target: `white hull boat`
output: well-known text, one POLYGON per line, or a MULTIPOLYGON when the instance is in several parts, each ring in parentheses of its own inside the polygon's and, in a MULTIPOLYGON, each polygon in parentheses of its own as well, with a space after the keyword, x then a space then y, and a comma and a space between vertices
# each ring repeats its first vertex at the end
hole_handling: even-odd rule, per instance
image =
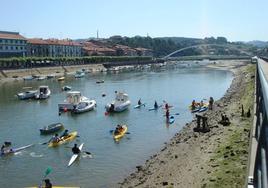
POLYGON ((125 93, 124 93, 118 92, 120 93, 116 93, 116 97, 115 100, 110 103, 108 103, 105 107, 107 112, 121 112, 125 110, 129 107, 131 103, 129 99, 127 94, 125 93))
POLYGON ((17 95, 20 100, 24 100, 28 99, 35 98, 35 96, 38 91, 36 90, 28 90, 30 91, 21 92, 17 94, 17 95))
POLYGON ((38 91, 35 95, 35 99, 46 99, 50 97, 51 93, 51 92, 48 86, 40 86, 38 91))
POLYGON ((74 108, 73 112, 78 114, 79 113, 87 112, 93 110, 94 110, 94 109, 96 106, 96 101, 94 100, 90 100, 88 101, 81 102, 74 108))
POLYGON ((69 91, 68 93, 67 91, 67 96, 63 103, 59 103, 58 106, 59 110, 66 110, 73 111, 78 104, 82 102, 89 101, 89 99, 88 98, 81 95, 81 92, 77 91, 69 91))

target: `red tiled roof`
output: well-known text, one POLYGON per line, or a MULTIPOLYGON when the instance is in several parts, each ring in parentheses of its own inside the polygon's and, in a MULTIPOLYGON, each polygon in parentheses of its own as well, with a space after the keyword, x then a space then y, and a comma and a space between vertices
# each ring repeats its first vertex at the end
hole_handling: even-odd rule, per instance
POLYGON ((38 45, 36 44, 48 45, 48 42, 47 41, 40 38, 33 38, 31 39, 27 39, 27 42, 30 44, 35 44, 38 45))
POLYGON ((75 46, 82 46, 80 43, 72 41, 73 40, 65 40, 51 39, 49 39, 45 40, 49 43, 47 44, 54 45, 63 45, 70 46, 68 45, 75 46))
POLYGON ((26 38, 22 36, 18 33, 10 33, 12 32, 8 33, 10 32, 4 33, 6 32, 0 32, 0 38, 3 39, 13 39, 26 40, 26 38))
POLYGON ((115 52, 117 51, 111 48, 103 47, 84 47, 82 48, 86 51, 101 52, 115 52))

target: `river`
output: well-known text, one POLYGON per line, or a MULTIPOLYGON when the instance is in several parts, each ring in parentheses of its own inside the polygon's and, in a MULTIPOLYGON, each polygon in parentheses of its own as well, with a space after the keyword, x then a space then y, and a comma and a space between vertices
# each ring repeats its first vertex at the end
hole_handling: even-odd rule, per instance
POLYGON ((33 81, 19 81, 0 85, 0 142, 11 141, 15 148, 35 142, 34 146, 16 154, 0 158, 0 187, 7 187, 11 188, 31 186, 39 184, 47 167, 51 167, 52 171, 48 176, 54 185, 90 187, 108 187, 121 180, 135 169, 135 166, 140 165, 153 154, 160 150, 162 146, 194 116, 189 112, 188 106, 194 98, 198 101, 213 96, 215 100, 220 99, 224 94, 232 82, 232 72, 203 68, 197 67, 149 70, 128 72, 87 74, 85 78, 75 79, 72 75, 63 82, 59 82, 55 80, 33 81), (97 110, 74 116, 70 113, 64 113, 59 117, 57 105, 65 99, 66 92, 61 91, 62 85, 70 85, 75 90, 81 91, 84 96, 94 98, 97 102, 97 110), (49 148, 45 145, 37 144, 48 141, 51 136, 41 136, 38 129, 55 122, 62 122, 69 131, 78 131, 79 137, 74 142, 55 148, 49 148), (43 101, 30 100, 20 101, 14 95, 24 87, 36 88, 40 85, 49 85, 53 95, 47 100, 43 101), (114 98, 114 91, 124 91, 128 94, 132 104, 128 111, 106 116, 104 106, 114 98), (155 99, 160 105, 163 100, 174 106, 170 113, 181 113, 175 116, 175 123, 168 126, 163 116, 164 112, 161 108, 157 111, 148 111, 154 104, 155 99), (84 142, 84 151, 90 151, 93 155, 92 159, 85 154, 70 167, 66 167, 72 154, 70 148, 66 147, 84 142), (118 123, 127 124, 129 133, 118 142, 114 142, 110 132, 118 123), (145 107, 138 109, 133 108, 139 99, 146 103, 145 107), (101 84, 96 84, 96 80, 106 80, 101 84), (108 95, 105 97, 100 96, 104 91, 108 95))

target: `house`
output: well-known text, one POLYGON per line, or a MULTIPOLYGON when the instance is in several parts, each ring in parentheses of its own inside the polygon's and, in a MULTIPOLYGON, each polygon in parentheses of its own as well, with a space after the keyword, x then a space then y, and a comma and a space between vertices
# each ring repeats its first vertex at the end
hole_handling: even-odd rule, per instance
POLYGON ((26 38, 25 38, 17 32, 1 31, 0 32, 0 57, 25 57, 26 55, 26 48, 27 42, 26 38))

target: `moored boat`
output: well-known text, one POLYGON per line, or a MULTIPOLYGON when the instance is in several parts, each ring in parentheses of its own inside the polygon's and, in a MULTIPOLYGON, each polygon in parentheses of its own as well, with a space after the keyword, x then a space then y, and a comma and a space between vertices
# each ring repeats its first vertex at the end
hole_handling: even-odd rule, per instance
POLYGON ((94 100, 87 100, 89 101, 84 101, 77 104, 74 109, 73 112, 79 114, 77 113, 81 113, 93 110, 96 106, 96 101, 94 100))
POLYGON ((82 71, 77 71, 75 75, 75 78, 81 78, 85 76, 85 73, 82 71))
POLYGON ((64 128, 63 124, 59 123, 53 123, 55 124, 50 124, 50 125, 43 127, 45 128, 40 129, 40 134, 49 134, 54 133, 64 128))
POLYGON ((37 93, 35 94, 35 98, 38 99, 46 99, 50 97, 51 93, 51 92, 48 86, 40 86, 37 93))
POLYGON ((59 111, 60 110, 74 110, 74 108, 81 102, 88 101, 90 100, 86 97, 82 96, 80 91, 70 91, 66 93, 68 94, 67 95, 66 98, 63 103, 58 104, 59 111))
POLYGON ((63 76, 61 77, 60 77, 56 80, 60 81, 64 81, 65 79, 65 77, 63 76))
POLYGON ((62 89, 62 91, 69 91, 73 88, 70 86, 63 86, 62 89))
POLYGON ((28 91, 17 93, 17 97, 21 100, 22 100, 28 99, 35 98, 35 96, 38 91, 36 90, 28 90, 28 91))
POLYGON ((96 82, 97 84, 104 83, 104 80, 97 80, 96 82))
POLYGON ((121 112, 125 110, 129 107, 131 103, 127 94, 125 93, 120 92, 116 93, 116 95, 115 100, 110 103, 108 103, 105 107, 107 112, 121 112))

